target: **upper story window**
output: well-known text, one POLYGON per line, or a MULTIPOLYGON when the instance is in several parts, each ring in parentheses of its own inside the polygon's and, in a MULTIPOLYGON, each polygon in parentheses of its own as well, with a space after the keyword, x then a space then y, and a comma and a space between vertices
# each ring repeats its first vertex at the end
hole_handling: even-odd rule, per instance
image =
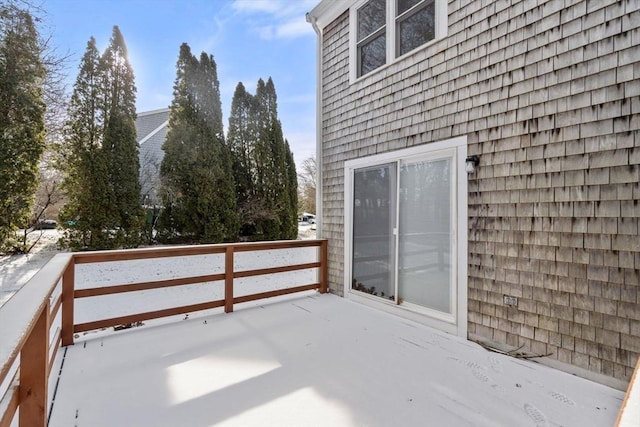
POLYGON ((352 68, 351 75, 353 80, 365 75, 426 44, 434 39, 443 37, 446 32, 446 0, 364 0, 357 3, 351 10, 351 27, 352 41, 351 48, 352 68))
POLYGON ((435 38, 435 0, 397 0, 396 20, 396 57, 403 55, 435 38))
POLYGON ((357 37, 358 63, 359 75, 363 75, 385 64, 386 60, 386 0, 370 0, 357 11, 357 37))

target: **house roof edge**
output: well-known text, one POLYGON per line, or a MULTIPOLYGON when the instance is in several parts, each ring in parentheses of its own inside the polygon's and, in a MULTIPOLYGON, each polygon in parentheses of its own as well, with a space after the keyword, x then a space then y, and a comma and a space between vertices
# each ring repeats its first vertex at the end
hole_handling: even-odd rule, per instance
POLYGON ((159 109, 151 110, 147 111, 139 112, 137 114, 138 117, 144 116, 161 113, 165 112, 169 112, 170 109, 168 108, 163 108, 159 109))
POLYGON ((355 1, 355 0, 346 1, 326 0, 321 0, 311 11, 307 13, 307 21, 311 23, 315 22, 320 29, 321 30, 341 15, 344 11, 348 10, 355 1))

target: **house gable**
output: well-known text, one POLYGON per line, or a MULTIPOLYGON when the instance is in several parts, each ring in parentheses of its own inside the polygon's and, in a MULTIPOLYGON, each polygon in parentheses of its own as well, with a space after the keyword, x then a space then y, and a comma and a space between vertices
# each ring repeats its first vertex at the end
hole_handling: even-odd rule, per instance
POLYGON ((142 202, 146 205, 159 204, 160 202, 157 192, 159 185, 159 169, 164 153, 162 146, 165 140, 168 127, 169 109, 161 109, 139 113, 136 121, 137 141, 139 148, 140 175, 142 202))

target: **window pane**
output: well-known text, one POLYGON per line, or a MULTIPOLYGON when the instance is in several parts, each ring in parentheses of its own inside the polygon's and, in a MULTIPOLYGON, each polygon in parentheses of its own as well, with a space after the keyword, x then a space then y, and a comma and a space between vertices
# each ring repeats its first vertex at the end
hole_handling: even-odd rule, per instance
POLYGON ((357 40, 360 41, 385 25, 386 15, 386 5, 385 0, 371 0, 358 10, 358 36, 357 40))
POLYGON ((397 0, 397 15, 395 16, 398 16, 410 9, 412 7, 419 3, 422 0, 397 0))
POLYGON ((414 14, 398 23, 398 31, 399 47, 397 56, 400 56, 426 43, 435 38, 435 9, 434 2, 431 2, 422 9, 414 14))
POLYGON ((401 165, 400 176, 399 266, 399 297, 404 301, 446 313, 452 313, 451 301, 452 293, 452 216, 451 206, 452 184, 451 158, 428 161, 401 165))
POLYGON ((387 164, 354 171, 353 230, 353 237, 352 288, 359 291, 364 292, 386 299, 395 300, 395 242, 393 231, 395 220, 396 200, 394 196, 396 189, 396 164, 387 164))
POLYGON ((377 68, 385 64, 386 60, 386 36, 383 32, 382 34, 369 42, 361 45, 358 49, 359 57, 359 76, 364 75, 377 68))

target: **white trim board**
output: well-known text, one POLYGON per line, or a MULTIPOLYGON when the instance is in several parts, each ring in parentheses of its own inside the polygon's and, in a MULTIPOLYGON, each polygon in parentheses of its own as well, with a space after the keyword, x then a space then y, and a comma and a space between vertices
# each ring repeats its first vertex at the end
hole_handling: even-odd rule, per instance
POLYGON ((167 120, 147 135, 141 140, 140 140, 138 144, 141 145, 143 144, 150 139, 160 131, 168 125, 169 121, 167 120))

